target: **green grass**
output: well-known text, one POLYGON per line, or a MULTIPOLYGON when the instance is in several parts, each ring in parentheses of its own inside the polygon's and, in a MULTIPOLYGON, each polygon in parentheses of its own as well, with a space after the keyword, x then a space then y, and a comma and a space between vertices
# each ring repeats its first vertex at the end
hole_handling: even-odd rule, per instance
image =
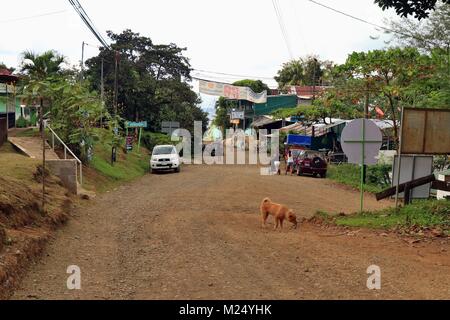
POLYGON ((33 137, 40 136, 40 133, 38 128, 29 128, 25 129, 22 130, 18 131, 17 130, 16 136, 19 137, 33 137))
MULTIPOLYGON (((360 188, 361 175, 361 171, 359 166, 350 164, 342 164, 340 165, 330 165, 327 172, 327 178, 342 184, 358 189, 360 188)), ((365 191, 372 193, 378 193, 391 186, 383 182, 382 177, 377 177, 378 166, 368 166, 368 177, 367 182, 364 187, 365 191)))
POLYGON ((335 217, 335 223, 340 226, 359 227, 378 229, 391 229, 397 227, 402 227, 415 226, 432 228, 433 227, 439 227, 448 233, 450 230, 450 201, 422 200, 414 203, 408 206, 402 207, 398 211, 394 208, 388 208, 380 211, 359 213, 343 217, 335 217))
POLYGON ((38 160, 32 159, 26 156, 15 150, 11 143, 7 142, 0 147, 0 177, 7 177, 16 179, 29 183, 33 181, 33 174, 36 169, 36 166, 41 162, 38 160))
POLYGON ((132 151, 126 154, 122 147, 119 147, 117 151, 117 161, 113 165, 111 164, 112 138, 111 133, 104 131, 99 131, 100 141, 96 142, 94 149, 94 155, 88 166, 96 172, 92 172, 88 173, 87 183, 87 187, 91 189, 94 188, 98 191, 103 191, 111 189, 121 183, 130 181, 142 176, 148 171, 149 165, 149 151, 144 147, 141 146, 139 153, 137 150, 137 144, 132 151), (95 173, 102 175, 99 178, 95 173))

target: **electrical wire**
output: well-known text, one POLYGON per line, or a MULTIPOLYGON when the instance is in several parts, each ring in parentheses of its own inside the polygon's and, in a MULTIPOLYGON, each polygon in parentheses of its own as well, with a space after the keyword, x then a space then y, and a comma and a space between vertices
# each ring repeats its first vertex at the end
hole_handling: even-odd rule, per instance
POLYGON ((261 79, 274 80, 274 77, 255 76, 247 75, 232 74, 220 72, 212 71, 197 69, 193 69, 193 71, 203 73, 210 73, 220 75, 222 75, 234 78, 248 78, 261 79))
POLYGON ((395 33, 402 36, 411 38, 431 44, 434 46, 437 46, 437 44, 433 42, 416 36, 412 34, 409 34, 398 31, 379 25, 363 19, 347 13, 331 7, 314 0, 306 0, 312 3, 322 7, 353 19, 366 24, 373 26, 377 28, 382 29, 390 33, 395 33))
POLYGON ((13 22, 26 20, 43 17, 53 15, 60 14, 68 11, 66 10, 58 10, 60 11, 56 11, 39 14, 30 16, 16 18, 4 20, 0 20, 0 23, 8 23, 13 22))
POLYGON ((293 52, 290 44, 289 39, 287 32, 286 27, 284 23, 284 19, 278 3, 277 0, 272 0, 272 3, 275 11, 282 35, 286 45, 291 60, 295 59, 294 58, 293 52))
POLYGON ((98 31, 90 18, 79 2, 78 0, 69 0, 69 2, 78 14, 88 28, 102 45, 107 48, 109 49, 110 47, 107 43, 103 37, 98 31))
POLYGON ((291 0, 291 4, 293 9, 293 11, 296 17, 299 17, 296 19, 297 23, 298 32, 300 36, 300 38, 304 47, 305 50, 306 48, 306 52, 309 52, 309 49, 307 43, 303 34, 302 29, 301 23, 300 23, 302 19, 300 18, 299 11, 297 5, 297 1, 295 0, 291 0))

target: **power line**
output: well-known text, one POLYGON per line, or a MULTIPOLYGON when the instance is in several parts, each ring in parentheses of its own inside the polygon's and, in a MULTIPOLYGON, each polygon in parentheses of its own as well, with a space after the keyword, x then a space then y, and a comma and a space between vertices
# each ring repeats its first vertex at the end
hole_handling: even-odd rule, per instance
POLYGON ((85 24, 101 44, 105 47, 109 49, 110 48, 109 46, 103 37, 98 31, 92 21, 89 17, 86 12, 81 5, 78 0, 69 0, 69 2, 73 7, 85 24))
POLYGON ((294 58, 293 52, 290 44, 289 39, 287 32, 286 27, 284 23, 284 19, 278 3, 277 0, 272 0, 272 2, 278 21, 282 34, 283 37, 291 60, 295 59, 294 58))
POLYGON ((302 27, 300 23, 301 20, 296 3, 296 0, 291 0, 291 4, 293 8, 293 13, 294 11, 296 18, 297 16, 296 22, 297 20, 297 26, 300 37, 305 49, 307 49, 306 50, 308 54, 309 50, 306 40, 305 42, 305 37, 303 36, 302 27))
POLYGON ((363 19, 331 7, 321 3, 314 0, 307 0, 310 2, 317 5, 340 14, 348 17, 358 21, 384 30, 391 33, 395 33, 405 37, 413 38, 419 41, 421 41, 426 42, 435 46, 437 45, 437 44, 431 41, 418 37, 414 35, 405 33, 388 28, 384 26, 379 25, 363 19))
POLYGON ((20 21, 32 19, 47 16, 59 14, 60 14, 68 11, 66 10, 61 10, 57 11, 54 11, 40 14, 29 16, 16 18, 4 20, 0 20, 0 23, 6 23, 20 21))
POLYGON ((233 74, 220 72, 204 70, 197 69, 193 69, 193 71, 203 73, 210 73, 227 76, 234 78, 248 78, 263 79, 274 80, 274 77, 270 77, 258 76, 247 75, 233 74))

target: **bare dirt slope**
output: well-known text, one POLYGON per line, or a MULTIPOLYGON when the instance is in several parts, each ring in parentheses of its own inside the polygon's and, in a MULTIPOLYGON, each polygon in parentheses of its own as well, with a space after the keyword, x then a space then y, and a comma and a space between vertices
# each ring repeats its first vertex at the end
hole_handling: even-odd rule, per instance
MULTIPOLYGON (((261 229, 258 212, 259 202, 266 196, 293 207, 301 217, 309 217, 317 211, 351 212, 359 209, 359 193, 335 185, 326 180, 304 177, 260 176, 257 167, 239 166, 188 166, 179 174, 148 175, 135 182, 103 195, 78 207, 68 225, 60 230, 41 261, 32 267, 13 299, 279 299, 302 299, 443 298, 450 299, 450 260, 448 241, 409 245, 395 236, 382 237, 370 232, 363 231, 353 236, 329 236, 332 232, 307 224, 296 231, 289 229, 279 232, 261 229), (66 287, 66 270, 69 265, 79 265, 82 275, 82 290, 69 292, 66 287), (380 266, 382 273, 382 290, 376 292, 366 289, 367 267, 374 264, 380 266)), ((389 205, 385 202, 378 203, 371 197, 367 197, 367 209, 374 209, 389 205)))

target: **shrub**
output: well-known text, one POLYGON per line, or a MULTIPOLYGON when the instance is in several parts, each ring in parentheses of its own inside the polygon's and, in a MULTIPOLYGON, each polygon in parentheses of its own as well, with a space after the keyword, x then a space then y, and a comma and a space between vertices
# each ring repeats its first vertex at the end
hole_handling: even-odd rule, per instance
POLYGON ((20 116, 16 121, 16 127, 19 128, 27 128, 29 124, 28 120, 27 120, 22 116, 20 116))
POLYGON ((175 142, 171 141, 171 137, 170 137, 166 134, 160 133, 145 132, 142 136, 142 142, 147 149, 151 152, 156 145, 175 145, 175 142))
MULTIPOLYGON (((356 188, 360 188, 360 182, 361 176, 360 167, 356 165, 348 164, 343 164, 339 165, 330 165, 327 176, 331 179, 336 181, 356 188)), ((377 193, 390 186, 390 181, 389 174, 392 168, 388 165, 376 165, 374 166, 368 166, 367 170, 365 190, 369 192, 377 193)))

